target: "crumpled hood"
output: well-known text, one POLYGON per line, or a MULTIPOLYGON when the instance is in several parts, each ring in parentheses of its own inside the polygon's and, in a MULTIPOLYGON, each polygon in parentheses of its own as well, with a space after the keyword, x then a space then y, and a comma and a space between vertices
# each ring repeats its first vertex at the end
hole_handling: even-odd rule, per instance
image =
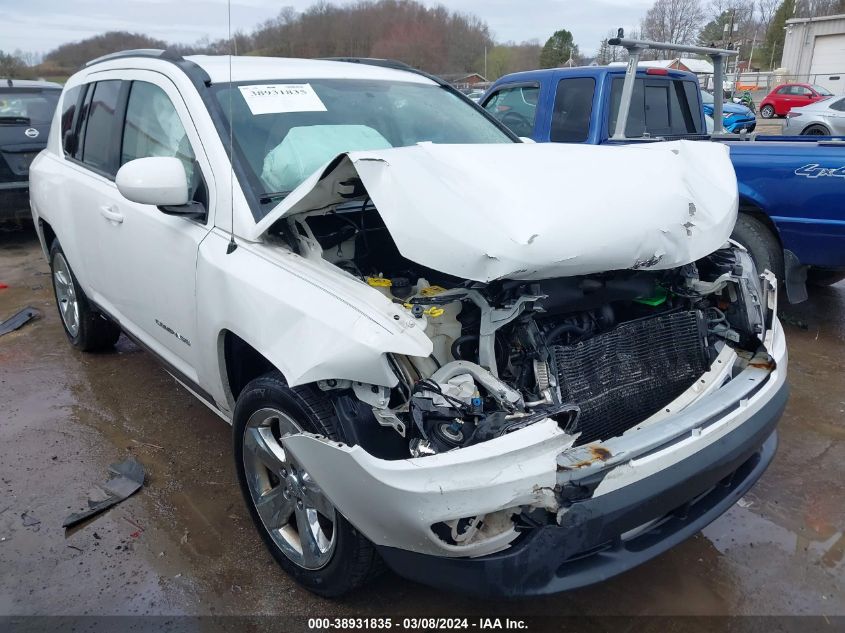
POLYGON ((625 269, 668 269, 690 263, 716 250, 728 240, 736 219, 738 200, 736 177, 725 145, 716 143, 682 141, 623 146, 591 146, 552 144, 450 145, 420 144, 411 147, 344 153, 310 176, 260 222, 246 238, 256 240, 282 217, 308 212, 324 213, 328 205, 343 202, 350 178, 359 177, 403 256, 420 264, 462 278, 485 282, 501 278, 542 279, 625 269))

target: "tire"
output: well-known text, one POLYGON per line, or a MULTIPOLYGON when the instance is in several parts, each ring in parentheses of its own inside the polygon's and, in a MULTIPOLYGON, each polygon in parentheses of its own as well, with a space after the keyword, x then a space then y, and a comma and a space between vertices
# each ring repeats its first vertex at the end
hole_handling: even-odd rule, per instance
POLYGON ((69 265, 58 241, 54 240, 50 249, 50 258, 51 276, 56 303, 62 325, 69 342, 76 348, 86 352, 92 352, 112 348, 117 341, 121 332, 118 325, 92 308, 69 265))
POLYGON ((775 113, 774 107, 768 104, 761 107, 760 112, 761 116, 765 119, 770 119, 774 117, 775 113))
POLYGON ((779 281, 784 281, 784 262, 783 251, 777 238, 765 224, 751 215, 740 212, 731 237, 747 249, 759 273, 766 269, 773 272, 779 281))
POLYGON ((802 131, 800 135, 823 136, 830 136, 830 132, 827 128, 822 125, 818 124, 814 124, 809 126, 802 131))
POLYGON ((833 285, 845 279, 845 271, 817 268, 809 268, 807 275, 807 283, 814 286, 828 286, 833 285))
POLYGON ((292 431, 291 422, 298 429, 326 436, 335 440, 343 440, 331 403, 318 389, 308 386, 288 387, 279 372, 273 371, 248 383, 237 399, 233 424, 233 449, 239 484, 252 519, 263 541, 279 565, 300 584, 311 591, 325 597, 336 597, 350 592, 364 584, 381 571, 382 563, 373 545, 344 518, 319 491, 319 487, 290 456, 284 454, 278 437, 292 431), (305 526, 305 538, 298 526, 304 516, 318 531, 316 538, 314 527, 305 526), (302 547, 303 539, 317 545, 318 549, 302 547), (263 508, 261 514, 257 506, 260 502, 263 508))

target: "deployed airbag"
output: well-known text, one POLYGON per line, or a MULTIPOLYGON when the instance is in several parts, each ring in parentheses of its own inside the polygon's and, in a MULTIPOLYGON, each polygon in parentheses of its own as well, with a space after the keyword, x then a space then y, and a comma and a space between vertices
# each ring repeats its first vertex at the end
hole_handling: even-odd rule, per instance
POLYGON ((376 130, 364 125, 317 125, 295 127, 290 130, 281 143, 268 153, 263 164, 262 179, 270 191, 290 191, 316 170, 343 151, 359 150, 382 149, 391 147, 390 143, 376 130))

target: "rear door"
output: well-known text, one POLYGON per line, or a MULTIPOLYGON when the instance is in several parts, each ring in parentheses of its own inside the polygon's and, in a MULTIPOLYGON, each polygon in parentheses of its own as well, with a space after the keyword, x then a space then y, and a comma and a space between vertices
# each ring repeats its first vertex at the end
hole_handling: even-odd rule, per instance
POLYGON ((573 77, 560 79, 556 86, 549 133, 550 142, 583 143, 589 141, 596 84, 596 80, 592 77, 573 77))
POLYGON ((103 293, 103 268, 102 253, 98 243, 98 230, 104 208, 113 189, 117 155, 111 150, 111 140, 116 137, 117 111, 124 86, 120 80, 103 78, 66 91, 62 101, 61 129, 64 160, 56 180, 51 183, 52 194, 56 199, 50 202, 53 208, 50 217, 68 260, 87 297, 108 310, 110 306, 108 299, 103 293))
MULTIPOLYGON (((131 202, 123 197, 112 182, 98 227, 98 243, 102 254, 103 276, 103 291, 121 324, 161 357, 181 377, 196 383, 194 342, 196 332, 195 269, 199 244, 210 230, 211 218, 194 219, 165 213, 156 206, 131 202)), ((118 149, 117 168, 132 160, 152 156, 174 156, 181 160, 188 176, 192 197, 208 211, 211 207, 209 192, 214 190, 212 173, 201 142, 184 102, 173 83, 159 73, 138 70, 120 72, 127 85, 126 98, 122 106, 122 115, 113 144, 118 149)))

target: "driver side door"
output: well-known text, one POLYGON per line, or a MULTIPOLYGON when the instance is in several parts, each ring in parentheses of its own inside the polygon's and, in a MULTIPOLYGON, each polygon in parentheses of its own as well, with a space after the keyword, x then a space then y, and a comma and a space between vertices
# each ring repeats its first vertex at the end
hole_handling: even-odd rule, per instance
POLYGON ((99 244, 103 266, 104 291, 123 327, 159 356, 179 378, 196 384, 198 352, 194 346, 197 328, 195 273, 199 246, 212 227, 213 175, 201 142, 184 102, 174 85, 160 74, 142 71, 123 72, 122 77, 129 83, 120 130, 118 167, 136 159, 152 156, 169 156, 179 158, 185 169, 189 185, 189 197, 207 210, 203 219, 168 214, 156 206, 132 202, 123 197, 115 186, 111 191, 106 217, 99 225, 99 244))

